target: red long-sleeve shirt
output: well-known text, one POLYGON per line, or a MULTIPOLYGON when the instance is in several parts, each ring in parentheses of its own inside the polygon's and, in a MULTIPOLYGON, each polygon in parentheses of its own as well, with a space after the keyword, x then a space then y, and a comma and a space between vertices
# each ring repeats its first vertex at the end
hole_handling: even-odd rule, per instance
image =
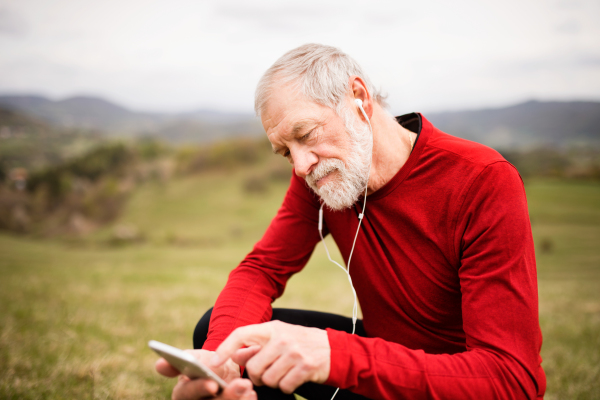
MULTIPOLYGON (((407 162, 386 185, 368 197, 366 213, 355 248, 350 272, 361 306, 367 338, 327 329, 331 350, 330 374, 326 384, 349 389, 370 398, 397 399, 496 399, 541 398, 545 391, 545 376, 540 364, 541 334, 538 317, 537 281, 534 250, 524 188, 517 171, 495 151, 485 146, 444 134, 422 117, 422 127, 419 138, 407 162)), ((271 320, 271 302, 282 294, 288 278, 303 268, 320 238, 317 230, 319 199, 300 178, 294 176, 281 207, 262 239, 232 273, 213 310, 208 338, 203 348, 214 350, 235 327, 271 320)), ((346 263, 358 222, 357 206, 343 211, 333 212, 325 208, 324 230, 333 236, 346 263)))

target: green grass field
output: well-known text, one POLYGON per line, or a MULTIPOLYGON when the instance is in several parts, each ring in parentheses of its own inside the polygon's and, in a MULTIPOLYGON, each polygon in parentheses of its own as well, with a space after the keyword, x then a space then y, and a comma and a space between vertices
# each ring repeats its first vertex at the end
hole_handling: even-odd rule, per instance
MULTIPOLYGON (((164 184, 153 183, 143 186, 130 201, 119 223, 134 224, 145 236, 144 243, 124 246, 108 246, 111 227, 78 241, 44 241, 0 234, 0 399, 141 399, 168 399, 174 382, 157 375, 152 368, 156 358, 145 345, 150 338, 185 348, 191 347, 191 334, 197 320, 214 301, 231 270, 259 238, 280 204, 287 183, 270 183, 267 193, 253 194, 243 191, 243 183, 250 171, 216 173, 177 179, 164 184)), ((538 246, 540 318, 545 339, 542 354, 548 378, 547 399, 600 399, 600 184, 533 181, 527 184, 534 235, 538 246)), ((351 293, 343 273, 327 262, 323 250, 319 246, 306 270, 292 279, 283 297, 275 303, 280 306, 308 308, 350 314, 352 305, 351 293)))

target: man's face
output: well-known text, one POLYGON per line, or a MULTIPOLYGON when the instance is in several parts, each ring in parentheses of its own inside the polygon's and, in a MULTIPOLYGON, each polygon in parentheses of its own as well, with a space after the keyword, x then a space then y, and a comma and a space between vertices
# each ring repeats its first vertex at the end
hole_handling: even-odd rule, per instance
POLYGON ((292 88, 285 86, 278 88, 271 96, 261 116, 264 127, 275 153, 285 156, 294 167, 297 175, 305 179, 307 183, 323 200, 331 209, 338 210, 350 207, 364 191, 368 180, 371 151, 371 141, 367 125, 358 119, 353 108, 345 108, 342 118, 329 108, 315 103, 305 98, 292 88))

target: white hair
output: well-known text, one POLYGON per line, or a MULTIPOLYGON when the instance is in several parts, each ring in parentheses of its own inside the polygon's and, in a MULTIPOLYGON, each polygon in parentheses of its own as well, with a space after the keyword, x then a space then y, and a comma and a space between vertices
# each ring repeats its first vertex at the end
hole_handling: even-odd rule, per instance
POLYGON ((339 114, 343 100, 349 91, 349 78, 354 75, 362 78, 368 91, 377 103, 385 107, 385 97, 373 85, 358 63, 338 48, 319 44, 306 44, 288 52, 281 57, 264 73, 257 86, 255 94, 255 113, 260 116, 276 84, 293 84, 308 98, 317 103, 331 108, 339 114))

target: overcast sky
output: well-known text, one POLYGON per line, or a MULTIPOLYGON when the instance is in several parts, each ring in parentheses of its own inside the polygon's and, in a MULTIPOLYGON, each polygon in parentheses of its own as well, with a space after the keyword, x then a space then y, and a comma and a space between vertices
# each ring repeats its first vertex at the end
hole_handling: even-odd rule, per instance
POLYGON ((600 0, 474 0, 366 1, 336 0, 267 1, 221 0, 217 1, 185 0, 0 0, 0 93, 38 93, 56 98, 80 94, 101 96, 133 109, 156 111, 183 111, 201 108, 252 112, 254 88, 262 73, 284 52, 307 42, 317 42, 337 46, 359 61, 375 83, 386 91, 393 112, 432 111, 501 106, 535 98, 543 100, 600 99, 600 0))

